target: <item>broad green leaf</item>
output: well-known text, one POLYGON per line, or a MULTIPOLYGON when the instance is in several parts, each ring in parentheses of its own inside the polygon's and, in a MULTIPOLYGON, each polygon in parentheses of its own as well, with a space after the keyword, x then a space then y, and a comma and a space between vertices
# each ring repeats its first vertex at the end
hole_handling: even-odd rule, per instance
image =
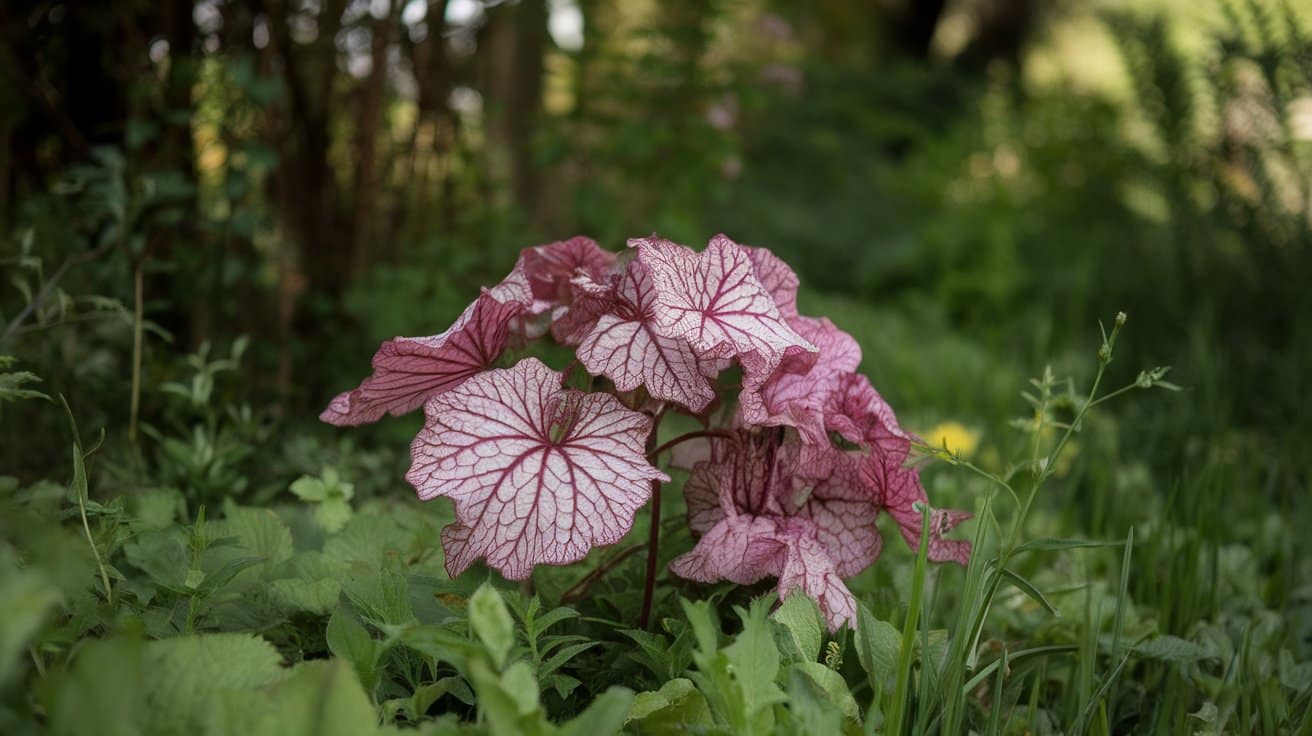
POLYGON ((621 687, 611 687, 594 700, 582 713, 561 727, 560 733, 566 736, 607 736, 619 733, 626 722, 626 717, 634 701, 634 694, 631 690, 621 687))
POLYGON ((319 552, 301 552, 277 569, 278 578, 269 584, 270 596, 279 607, 289 612, 307 612, 324 616, 335 609, 341 593, 341 582, 319 552))
POLYGON ((788 684, 789 708, 788 712, 792 719, 792 732, 800 734, 837 734, 842 732, 843 716, 833 705, 823 687, 797 667, 791 667, 789 671, 788 684))
POLYGON ((258 556, 264 559, 266 569, 290 559, 293 554, 293 542, 289 528, 270 509, 241 507, 229 502, 225 507, 225 519, 213 524, 212 536, 216 538, 235 537, 236 549, 220 547, 224 552, 218 555, 220 565, 230 557, 258 556))
POLYGON ((56 736, 74 735, 99 736, 135 736, 145 732, 150 714, 146 689, 147 671, 142 643, 133 639, 117 638, 90 641, 78 649, 70 670, 47 681, 51 694, 51 701, 46 706, 49 717, 49 732, 56 736))
POLYGON ((869 679, 873 692, 888 692, 891 684, 891 679, 894 675, 901 641, 901 634, 892 624, 875 618, 865 606, 858 604, 858 624, 856 634, 856 647, 859 660, 869 679))
POLYGON ((415 625, 404 628, 399 635, 402 644, 428 657, 438 664, 444 663, 453 665, 463 671, 470 660, 482 653, 482 647, 477 643, 448 629, 432 625, 415 625))
POLYGON ((376 712, 348 664, 340 660, 318 660, 300 663, 286 679, 266 690, 247 693, 228 692, 223 699, 223 707, 215 709, 215 717, 202 732, 212 734, 240 734, 244 736, 370 736, 378 732, 376 712))
POLYGON ((1215 657, 1208 649, 1196 643, 1172 635, 1163 635, 1142 642, 1134 646, 1133 650, 1139 657, 1158 660, 1176 662, 1191 662, 1215 657))
POLYGON ((790 684, 796 681, 796 673, 800 674, 811 681, 828 702, 830 708, 836 708, 844 718, 854 722, 860 722, 859 708, 848 687, 847 683, 839 673, 820 662, 801 662, 792 666, 790 676, 790 684))
POLYGON ((151 721, 156 731, 200 730, 208 719, 217 694, 227 691, 263 687, 282 679, 286 673, 281 666, 281 657, 269 643, 254 635, 233 633, 182 636, 145 644, 144 662, 147 679, 151 721))
POLYGON ((665 683, 659 690, 637 694, 629 711, 626 723, 634 732, 656 736, 680 736, 685 733, 705 730, 714 724, 705 698, 689 679, 677 678, 665 683))
POLYGON ((811 597, 795 593, 787 597, 782 604, 771 616, 775 639, 785 664, 803 661, 816 662, 824 639, 824 622, 818 607, 811 597))
POLYGON ((353 667, 367 693, 372 693, 378 682, 377 662, 380 651, 380 646, 357 619, 344 609, 339 608, 329 620, 326 631, 326 638, 330 651, 336 656, 350 663, 353 667))
POLYGON ((0 609, 4 612, 0 619, 0 687, 6 685, 17 672, 20 658, 29 642, 38 632, 53 608, 61 601, 62 595, 57 587, 38 573, 13 569, 0 574, 0 609))
POLYGON ((499 669, 504 668, 510 651, 514 644, 514 622, 499 592, 491 584, 484 583, 469 600, 468 611, 470 625, 487 650, 495 666, 499 669))
POLYGON ((398 568, 400 563, 393 562, 391 566, 381 569, 363 565, 352 565, 343 588, 344 593, 364 618, 376 622, 394 625, 404 625, 414 620, 414 614, 410 604, 408 580, 398 568))
POLYGON ((480 714, 484 717, 493 736, 535 736, 555 733, 555 729, 546 719, 538 701, 538 684, 533 678, 531 664, 521 661, 512 665, 499 677, 480 657, 472 661, 470 667, 470 676, 476 695, 480 714))

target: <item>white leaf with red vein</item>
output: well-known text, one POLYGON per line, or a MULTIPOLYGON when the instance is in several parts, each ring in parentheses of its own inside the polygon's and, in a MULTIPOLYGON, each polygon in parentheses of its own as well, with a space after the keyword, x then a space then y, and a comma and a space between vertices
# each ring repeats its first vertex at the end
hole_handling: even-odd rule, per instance
POLYGON ((813 363, 809 368, 794 372, 789 371, 787 358, 762 385, 757 382, 755 374, 745 379, 740 401, 741 420, 748 424, 766 426, 793 426, 811 443, 827 443, 824 408, 829 392, 836 388, 839 377, 856 370, 861 360, 861 350, 856 341, 825 318, 796 317, 788 322, 799 334, 818 348, 818 354, 812 354, 813 363))
POLYGON ((523 249, 513 269, 501 283, 489 290, 498 300, 521 302, 525 309, 512 326, 514 335, 526 339, 535 339, 543 336, 568 309, 572 293, 571 280, 581 273, 594 280, 603 280, 616 262, 616 254, 600 249, 592 239, 580 236, 567 240, 523 249))
POLYGON ((583 558, 593 546, 615 543, 631 528, 635 511, 649 499, 651 481, 670 479, 647 462, 644 445, 653 425, 649 417, 624 408, 613 396, 562 390, 561 375, 532 357, 509 369, 487 371, 428 401, 425 426, 412 444, 412 465, 406 477, 425 500, 444 495, 454 501, 457 523, 443 531, 448 571, 454 577, 479 557, 510 579, 524 579, 536 564, 567 564, 583 558))
MULTIPOLYGON (((905 541, 913 550, 919 547, 922 528, 922 514, 914 506, 918 503, 929 507, 929 501, 920 480, 918 468, 906 467, 875 451, 861 466, 863 480, 880 494, 881 505, 894 518, 905 541)), ((958 510, 932 509, 930 524, 930 538, 927 545, 927 557, 934 562, 953 561, 964 565, 968 563, 972 545, 970 541, 945 539, 944 535, 960 523, 972 517, 971 513, 958 510)))
POLYGON ((727 517, 712 527, 690 551, 671 562, 670 570, 683 578, 709 583, 726 580, 740 584, 751 584, 767 577, 778 577, 777 589, 781 599, 799 588, 818 603, 831 631, 836 631, 844 624, 854 622, 855 601, 836 572, 826 550, 816 535, 813 523, 809 520, 745 515, 727 517))
POLYGON ((801 519, 789 519, 780 530, 780 535, 786 542, 786 554, 780 571, 777 587, 781 601, 794 590, 799 589, 818 603, 832 633, 846 624, 855 625, 856 600, 843 582, 833 563, 832 554, 817 536, 814 524, 801 519))
POLYGON ((602 316, 613 309, 616 299, 614 281, 618 278, 613 276, 599 282, 586 275, 579 275, 570 280, 570 305, 557 307, 553 312, 551 331, 553 337, 559 344, 577 347, 586 339, 602 316))
POLYGON ((838 377, 833 388, 826 397, 823 409, 826 429, 837 432, 848 441, 868 447, 878 449, 887 457, 900 464, 908 457, 913 436, 901 429, 892 408, 873 387, 863 374, 846 374, 838 377))
MULTIPOLYGON (((793 494, 782 502, 788 515, 811 520, 815 525, 817 538, 829 552, 835 570, 842 578, 857 574, 875 562, 882 549, 882 539, 876 526, 879 511, 878 496, 863 480, 859 472, 861 456, 831 449, 828 476, 793 494)), ((815 460, 805 459, 806 464, 817 464, 815 460)), ((807 449, 818 447, 814 445, 803 445, 807 449)))
POLYGON ((639 261, 650 267, 657 294, 656 327, 665 335, 685 338, 700 356, 717 358, 740 357, 755 353, 762 372, 772 371, 790 348, 814 352, 814 347, 795 332, 782 318, 774 301, 754 274, 752 263, 745 250, 723 235, 716 235, 703 252, 691 257, 688 250, 664 241, 645 240, 638 243, 639 261))
POLYGON ((703 372, 698 356, 685 339, 663 335, 655 329, 656 312, 659 308, 654 287, 646 266, 634 260, 621 278, 615 292, 615 302, 610 312, 600 317, 592 331, 578 348, 578 359, 592 374, 609 377, 620 391, 631 391, 643 384, 652 398, 679 403, 695 413, 704 409, 715 396, 711 383, 703 372))
POLYGON ((786 319, 798 316, 797 299, 799 280, 795 272, 784 261, 773 254, 769 249, 761 247, 740 246, 746 251, 756 277, 766 291, 770 294, 780 313, 786 319))
POLYGON ((373 373, 355 389, 338 395, 320 417, 321 421, 340 426, 356 425, 376 421, 385 414, 401 415, 420 407, 429 397, 454 388, 494 363, 505 347, 512 322, 524 307, 519 303, 498 301, 491 292, 486 292, 472 303, 448 330, 436 336, 416 338, 399 337, 383 343, 373 358, 373 373))
POLYGON ((738 515, 725 518, 713 525, 699 540, 692 550, 671 561, 670 570, 683 578, 709 583, 727 580, 740 584, 752 584, 766 577, 777 576, 781 567, 784 544, 778 532, 777 520, 769 517, 738 515))
POLYGON ((524 249, 521 255, 523 270, 527 278, 534 300, 533 312, 537 313, 548 310, 558 304, 568 301, 570 281, 581 272, 593 280, 602 280, 614 265, 617 258, 617 254, 602 249, 591 238, 577 236, 570 239, 524 249))

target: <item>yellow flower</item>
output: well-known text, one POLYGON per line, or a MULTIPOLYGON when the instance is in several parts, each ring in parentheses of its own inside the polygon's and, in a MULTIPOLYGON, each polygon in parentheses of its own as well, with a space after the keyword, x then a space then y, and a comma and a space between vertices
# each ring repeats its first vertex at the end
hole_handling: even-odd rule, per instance
POLYGON ((948 450, 962 457, 969 457, 978 447, 980 436, 979 432, 970 429, 955 420, 941 423, 921 435, 928 446, 939 448, 946 446, 948 450))

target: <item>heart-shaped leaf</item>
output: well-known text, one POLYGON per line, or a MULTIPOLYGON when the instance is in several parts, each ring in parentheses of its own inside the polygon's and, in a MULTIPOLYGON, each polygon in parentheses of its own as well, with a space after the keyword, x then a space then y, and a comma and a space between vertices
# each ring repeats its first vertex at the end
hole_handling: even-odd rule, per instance
POLYGON ((454 578, 480 556, 509 579, 525 579, 536 564, 566 564, 582 559, 593 546, 615 543, 631 528, 634 512, 648 500, 651 480, 670 480, 646 460, 645 443, 653 425, 649 416, 627 409, 614 396, 562 390, 560 373, 531 357, 510 368, 485 372, 434 398, 426 406, 427 423, 412 445, 413 463, 407 476, 423 500, 445 495, 454 501, 458 521, 442 531, 447 570, 454 578))

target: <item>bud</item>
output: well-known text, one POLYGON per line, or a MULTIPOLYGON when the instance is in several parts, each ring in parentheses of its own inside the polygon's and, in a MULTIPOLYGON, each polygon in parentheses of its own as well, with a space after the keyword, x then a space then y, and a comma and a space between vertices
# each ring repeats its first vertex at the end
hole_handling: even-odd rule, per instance
POLYGON ((1127 319, 1127 315, 1123 311, 1119 311, 1115 318, 1115 323, 1117 327, 1121 327, 1125 324, 1127 319))

